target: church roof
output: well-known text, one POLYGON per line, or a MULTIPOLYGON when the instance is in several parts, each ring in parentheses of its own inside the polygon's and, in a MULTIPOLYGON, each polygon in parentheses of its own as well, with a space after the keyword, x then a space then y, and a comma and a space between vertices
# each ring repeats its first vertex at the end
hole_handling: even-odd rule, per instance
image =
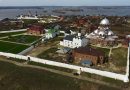
POLYGON ((64 41, 65 40, 73 41, 73 38, 80 38, 80 39, 84 38, 84 35, 78 36, 75 34, 73 35, 66 35, 68 36, 64 37, 64 41))
POLYGON ((73 38, 77 35, 67 35, 64 39, 66 40, 73 41, 73 38))
POLYGON ((108 19, 106 18, 105 18, 99 23, 102 25, 109 25, 110 23, 108 19))
POLYGON ((54 33, 58 31, 59 30, 53 29, 48 29, 48 33, 54 33))
POLYGON ((74 51, 78 53, 90 55, 97 56, 104 56, 105 54, 105 53, 99 50, 89 47, 81 47, 79 48, 75 48, 74 51))

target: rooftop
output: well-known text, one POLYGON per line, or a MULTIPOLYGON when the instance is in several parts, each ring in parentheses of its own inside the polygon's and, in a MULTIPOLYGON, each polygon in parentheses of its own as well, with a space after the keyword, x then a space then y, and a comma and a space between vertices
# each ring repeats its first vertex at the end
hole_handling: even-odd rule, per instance
POLYGON ((105 54, 105 53, 99 50, 89 47, 81 47, 79 48, 75 48, 74 51, 78 53, 91 55, 98 56, 104 56, 105 54))
POLYGON ((58 31, 55 29, 48 29, 48 33, 54 33, 58 31))

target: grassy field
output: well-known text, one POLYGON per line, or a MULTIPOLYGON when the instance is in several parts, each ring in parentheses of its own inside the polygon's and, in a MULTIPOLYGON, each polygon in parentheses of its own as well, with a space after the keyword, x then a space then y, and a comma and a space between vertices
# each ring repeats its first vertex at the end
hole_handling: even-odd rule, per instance
POLYGON ((19 36, 14 36, 7 38, 1 39, 3 40, 13 42, 23 43, 28 44, 33 42, 39 39, 40 37, 41 36, 37 36, 25 35, 17 35, 19 36))
POLYGON ((45 59, 49 59, 49 60, 54 58, 51 57, 53 56, 48 54, 53 53, 54 54, 55 52, 56 54, 57 48, 51 48, 47 50, 38 55, 37 57, 45 59))
POLYGON ((0 41, 0 51, 3 52, 15 53, 16 54, 20 52, 29 47, 29 46, 18 44, 11 43, 5 42, 0 41))
POLYGON ((22 32, 17 32, 5 33, 0 33, 0 37, 10 36, 13 35, 25 33, 27 31, 20 31, 22 32))
POLYGON ((120 47, 122 48, 113 49, 112 52, 112 56, 111 54, 112 60, 111 61, 115 66, 116 69, 117 67, 120 71, 121 72, 125 72, 126 67, 127 63, 127 48, 120 47))
POLYGON ((66 62, 62 59, 65 59, 65 54, 64 56, 60 56, 56 51, 58 50, 57 47, 53 47, 55 48, 51 48, 43 52, 37 56, 38 58, 50 60, 60 62, 64 62, 62 63, 66 62))
POLYGON ((126 48, 120 47, 122 48, 113 49, 112 52, 112 56, 113 60, 117 66, 126 66, 127 62, 127 54, 128 50, 127 52, 128 49, 126 48))
POLYGON ((111 28, 113 32, 115 32, 117 34, 126 34, 126 36, 129 32, 130 34, 130 30, 129 27, 123 26, 112 26, 111 28))
POLYGON ((76 79, 75 78, 71 78, 66 76, 61 76, 63 75, 56 74, 42 70, 35 69, 31 68, 27 68, 19 67, 15 65, 9 63, 1 62, 0 63, 0 90, 88 90, 89 87, 89 90, 116 90, 118 89, 108 87, 85 81, 76 79))

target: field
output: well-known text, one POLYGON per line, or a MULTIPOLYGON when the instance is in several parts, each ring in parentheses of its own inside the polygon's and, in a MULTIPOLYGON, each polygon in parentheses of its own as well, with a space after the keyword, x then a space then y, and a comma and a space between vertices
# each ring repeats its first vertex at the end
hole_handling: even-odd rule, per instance
MULTIPOLYGON (((102 70, 104 70, 117 73, 124 74, 126 73, 127 57, 127 52, 128 54, 127 49, 127 48, 120 47, 118 48, 113 48, 111 53, 110 58, 109 57, 107 61, 109 61, 105 63, 105 64, 97 66, 92 66, 95 68, 102 70)), ((106 54, 107 57, 109 55, 110 49, 103 48, 95 47, 92 46, 92 47, 102 51, 106 54)))
POLYGON ((7 38, 3 38, 2 40, 7 41, 19 43, 29 44, 32 43, 40 38, 40 36, 36 36, 26 35, 19 35, 17 36, 12 36, 7 38))
POLYGON ((1 62, 0 63, 0 90, 88 90, 89 87, 89 90, 116 90, 118 89, 108 87, 98 84, 93 83, 86 81, 81 80, 57 74, 42 70, 40 70, 32 68, 25 68, 14 65, 9 63, 1 62))
POLYGON ((127 63, 127 48, 126 48, 120 47, 122 48, 113 49, 112 51, 112 55, 111 56, 112 60, 109 62, 112 63, 113 67, 111 68, 115 69, 115 70, 120 72, 121 73, 125 73, 125 71, 127 63))
POLYGON ((111 27, 113 32, 119 35, 121 34, 128 35, 126 34, 130 33, 130 30, 128 26, 113 26, 111 27))
POLYGON ((4 42, 0 41, 0 52, 4 52, 13 53, 17 54, 18 53, 29 47, 30 46, 25 45, 17 44, 6 42, 4 42))
POLYGON ((59 55, 56 51, 58 50, 58 44, 59 44, 61 39, 63 39, 63 37, 56 37, 54 38, 49 40, 45 43, 45 47, 49 47, 50 48, 46 50, 41 53, 36 57, 40 58, 50 60, 61 62, 65 62, 62 60, 66 57, 63 57, 66 55, 61 55, 63 56, 59 55))

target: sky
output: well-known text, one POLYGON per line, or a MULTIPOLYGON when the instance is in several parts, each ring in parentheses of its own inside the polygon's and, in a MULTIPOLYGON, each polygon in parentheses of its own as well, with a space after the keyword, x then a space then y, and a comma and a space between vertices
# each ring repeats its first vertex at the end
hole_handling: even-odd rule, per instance
POLYGON ((0 0, 0 6, 130 6, 130 0, 0 0))

